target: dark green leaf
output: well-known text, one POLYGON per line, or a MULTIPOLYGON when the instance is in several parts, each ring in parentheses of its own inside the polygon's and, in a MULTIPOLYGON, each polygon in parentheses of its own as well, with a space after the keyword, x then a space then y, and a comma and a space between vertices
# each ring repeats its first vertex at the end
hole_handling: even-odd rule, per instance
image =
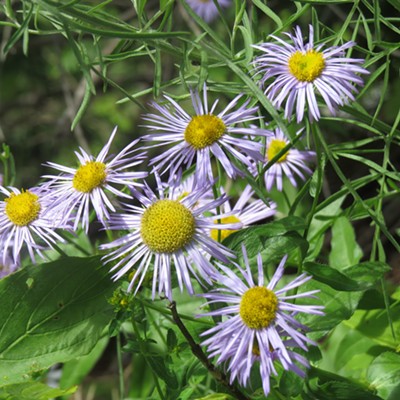
POLYGON ((88 258, 65 257, 53 262, 36 266, 29 266, 0 281, 0 293, 2 293, 2 305, 0 313, 0 384, 8 384, 22 381, 35 372, 45 369, 58 362, 65 362, 89 353, 98 341, 112 317, 112 308, 106 300, 111 296, 116 285, 111 281, 107 268, 101 265, 100 256, 88 258))
POLYGON ((304 269, 312 275, 315 280, 322 282, 337 290, 344 291, 352 291, 363 290, 359 283, 349 278, 343 274, 327 265, 324 265, 311 262, 304 263, 304 269))
POLYGON ((166 364, 164 358, 155 356, 151 356, 147 358, 147 359, 152 369, 156 375, 166 383, 169 389, 174 389, 178 388, 178 383, 177 378, 173 371, 170 370, 166 364))

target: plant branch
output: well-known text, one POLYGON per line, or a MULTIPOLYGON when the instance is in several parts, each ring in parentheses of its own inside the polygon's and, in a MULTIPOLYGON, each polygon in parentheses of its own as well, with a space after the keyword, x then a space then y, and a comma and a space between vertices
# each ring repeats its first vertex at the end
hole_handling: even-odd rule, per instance
POLYGON ((249 399, 234 386, 230 384, 228 379, 225 373, 219 370, 212 364, 203 351, 200 346, 196 343, 184 324, 180 318, 176 308, 176 304, 175 301, 172 301, 169 306, 174 321, 186 339, 190 346, 192 352, 195 357, 198 358, 211 374, 219 383, 226 387, 229 392, 238 400, 247 400, 249 399))

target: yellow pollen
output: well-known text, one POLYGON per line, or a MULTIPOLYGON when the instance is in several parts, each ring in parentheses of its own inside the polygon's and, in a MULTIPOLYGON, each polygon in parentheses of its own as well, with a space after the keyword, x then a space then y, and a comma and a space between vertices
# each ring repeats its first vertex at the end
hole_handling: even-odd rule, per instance
POLYGON ((186 128, 184 133, 184 137, 185 141, 191 145, 197 150, 202 149, 206 147, 211 145, 222 137, 226 130, 226 127, 223 121, 218 117, 212 114, 208 114, 204 115, 198 115, 193 117, 186 128))
MULTIPOLYGON (((272 139, 269 144, 267 150, 266 157, 267 155, 267 161, 269 161, 273 159, 276 155, 286 147, 287 143, 283 140, 276 139, 272 139)), ((286 160, 288 153, 289 152, 285 152, 276 162, 280 163, 286 160)))
POLYGON ((195 219, 191 211, 179 202, 174 200, 163 199, 158 201, 153 204, 143 213, 140 232, 144 243, 153 251, 159 253, 172 253, 182 248, 191 241, 195 232, 195 219))
POLYGON ((274 292, 264 287, 257 286, 247 290, 242 297, 240 305, 240 315, 244 323, 251 329, 260 329, 268 327, 271 322, 275 320, 276 314, 278 307, 278 299, 274 292))
POLYGON ((325 67, 325 61, 322 53, 314 50, 309 50, 304 53, 297 51, 289 58, 288 64, 290 73, 299 81, 304 82, 312 82, 321 75, 325 67))
MULTIPOLYGON (((222 229, 224 230, 216 229, 212 229, 210 234, 211 238, 218 242, 218 240, 219 236, 221 242, 233 233, 237 231, 238 230, 234 230, 222 229)), ((220 223, 222 224, 233 223, 237 223, 242 221, 235 216, 229 216, 220 219, 220 223)), ((219 223, 219 221, 214 219, 214 223, 219 223)))
POLYGON ((28 191, 24 191, 19 194, 12 193, 9 197, 5 199, 6 204, 5 208, 5 212, 9 219, 14 225, 21 226, 25 226, 38 218, 41 208, 38 196, 28 191))
POLYGON ((107 176, 106 171, 106 166, 103 162, 91 161, 83 165, 81 165, 76 172, 73 181, 73 187, 78 191, 85 193, 90 193, 94 189, 102 185, 105 181, 107 176))

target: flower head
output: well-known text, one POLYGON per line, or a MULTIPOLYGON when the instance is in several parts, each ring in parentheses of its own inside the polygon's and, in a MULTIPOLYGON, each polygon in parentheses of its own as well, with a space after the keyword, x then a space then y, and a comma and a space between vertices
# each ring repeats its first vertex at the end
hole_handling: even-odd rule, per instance
POLYGON ((0 186, 0 192, 6 196, 4 200, 0 202, 0 242, 2 246, 2 265, 8 264, 7 260, 9 249, 12 253, 12 262, 19 265, 21 249, 25 245, 29 253, 32 262, 35 262, 35 252, 43 257, 41 250, 49 247, 58 242, 63 242, 63 240, 55 231, 56 228, 68 229, 68 224, 62 222, 53 215, 52 206, 54 199, 50 196, 47 187, 38 187, 27 190, 22 190, 12 187, 7 188, 0 186), (43 243, 47 245, 44 248, 43 243))
MULTIPOLYGON (((256 222, 263 220, 275 214, 276 210, 276 205, 274 202, 270 201, 268 205, 264 203, 261 199, 251 201, 252 196, 254 195, 254 191, 250 185, 247 185, 243 192, 242 192, 234 206, 232 207, 229 201, 228 201, 221 206, 223 212, 228 215, 220 220, 222 224, 227 223, 238 222, 242 223, 242 228, 245 228, 256 222)), ((236 231, 233 230, 221 230, 211 229, 211 236, 214 240, 218 240, 222 241, 236 231)), ((223 189, 220 191, 224 192, 223 189)))
POLYGON ((261 83, 265 85, 269 79, 273 77, 273 82, 266 87, 265 93, 275 107, 280 108, 286 98, 285 113, 285 118, 290 119, 294 108, 297 116, 297 122, 302 121, 307 104, 310 120, 319 120, 320 114, 316 97, 316 92, 320 94, 333 116, 337 108, 350 100, 355 101, 353 93, 357 92, 355 85, 363 86, 363 79, 356 74, 368 74, 369 72, 360 66, 365 60, 345 57, 345 50, 354 46, 355 42, 349 42, 337 47, 330 47, 323 50, 324 44, 314 46, 314 39, 313 28, 310 24, 309 31, 309 43, 304 43, 301 29, 297 25, 294 35, 286 33, 294 44, 290 44, 277 37, 270 36, 280 43, 267 43, 252 46, 265 53, 255 59, 255 68, 258 73, 262 73, 261 83))
MULTIPOLYGON (((312 174, 312 170, 305 164, 315 159, 315 152, 311 151, 301 151, 294 148, 291 148, 282 155, 265 171, 264 178, 267 191, 270 191, 275 184, 279 191, 282 191, 283 185, 283 176, 285 175, 289 179, 293 186, 297 186, 295 177, 297 176, 303 180, 306 179, 303 173, 312 174)), ((266 141, 265 164, 272 160, 290 143, 280 128, 276 128, 273 135, 269 136, 266 141)), ((252 170, 255 175, 257 172, 256 168, 253 166, 252 170)), ((296 134, 300 135, 300 131, 296 134)))
POLYGON ((211 155, 215 156, 221 164, 230 178, 241 175, 241 172, 228 157, 229 154, 247 167, 251 166, 251 159, 260 161, 262 146, 260 142, 237 136, 241 135, 266 136, 270 131, 254 128, 245 128, 240 124, 260 118, 255 115, 257 107, 248 108, 249 101, 244 102, 236 111, 230 111, 235 107, 242 96, 238 96, 227 105, 223 111, 217 114, 214 113, 218 99, 209 110, 207 98, 207 89, 204 85, 203 96, 203 101, 197 91, 191 91, 191 98, 196 115, 191 116, 170 97, 165 96, 171 105, 164 106, 153 103, 153 107, 162 115, 152 114, 145 115, 144 119, 150 122, 146 127, 157 132, 142 137, 146 141, 156 142, 148 147, 160 147, 159 141, 163 145, 173 144, 175 145, 151 160, 150 165, 155 165, 155 170, 164 172, 168 170, 173 174, 184 164, 188 166, 192 165, 196 156, 196 165, 195 176, 200 186, 214 180, 211 162, 211 155))
POLYGON ((90 203, 95 211, 98 219, 104 226, 109 216, 109 210, 115 213, 115 209, 109 197, 109 193, 125 198, 132 198, 114 185, 141 186, 136 180, 147 176, 147 172, 136 171, 132 172, 126 170, 143 162, 143 154, 134 155, 135 149, 133 149, 138 140, 132 142, 127 146, 116 156, 110 160, 106 159, 116 132, 115 128, 106 144, 96 158, 86 152, 80 147, 80 152, 75 152, 79 162, 79 168, 71 168, 50 162, 46 165, 62 172, 59 176, 47 175, 43 177, 52 179, 47 183, 52 189, 52 194, 55 198, 54 210, 62 215, 64 220, 70 218, 73 214, 75 231, 80 221, 87 232, 89 224, 90 203))
MULTIPOLYGON (((208 23, 214 20, 219 14, 218 8, 216 6, 213 0, 186 0, 186 1, 196 14, 197 14, 208 23)), ((231 0, 215 0, 221 8, 228 8, 231 4, 231 0)))
MULTIPOLYGON (((227 200, 226 195, 201 206, 196 206, 200 198, 209 190, 207 186, 192 192, 186 196, 182 197, 172 188, 180 183, 171 181, 169 189, 166 195, 161 182, 157 175, 157 196, 146 183, 143 194, 133 189, 134 194, 143 206, 126 205, 126 213, 111 215, 109 228, 115 230, 129 230, 128 234, 108 244, 101 245, 101 249, 109 249, 118 248, 103 258, 107 262, 118 260, 111 270, 119 270, 113 277, 118 280, 130 270, 136 268, 129 286, 130 291, 136 282, 136 294, 153 262, 153 268, 152 297, 154 298, 158 285, 158 294, 164 293, 171 301, 172 297, 171 278, 171 271, 174 266, 180 289, 186 288, 192 295, 193 289, 190 277, 192 276, 201 282, 201 278, 209 283, 216 272, 215 267, 210 263, 209 258, 214 257, 220 260, 228 261, 228 257, 234 257, 233 253, 209 237, 207 232, 213 225, 213 217, 205 217, 203 213, 219 206, 227 200)), ((227 229, 239 229, 241 224, 228 224, 227 229)))
POLYGON ((293 363, 296 361, 305 366, 309 365, 304 358, 288 349, 287 346, 298 347, 307 351, 307 344, 315 344, 312 340, 308 339, 303 332, 306 328, 295 319, 296 314, 303 313, 323 315, 322 306, 302 305, 297 300, 306 297, 313 297, 317 290, 289 295, 285 294, 290 290, 299 287, 312 278, 304 274, 299 276, 280 289, 275 288, 283 275, 286 256, 281 261, 271 280, 266 285, 261 254, 257 257, 258 271, 257 283, 253 280, 252 273, 244 245, 242 249, 245 265, 245 270, 236 265, 241 276, 240 279, 230 268, 220 265, 221 270, 225 273, 219 276, 218 281, 221 287, 209 293, 200 295, 208 299, 208 304, 223 303, 222 307, 202 315, 220 316, 225 319, 201 335, 210 337, 201 344, 207 347, 210 357, 218 356, 216 364, 227 363, 227 368, 230 373, 231 383, 236 377, 242 385, 246 385, 254 362, 259 360, 264 392, 268 395, 270 388, 269 378, 272 373, 276 375, 274 361, 280 362, 285 370, 292 370, 301 374, 300 369, 293 363), (297 303, 291 303, 294 298, 297 303))

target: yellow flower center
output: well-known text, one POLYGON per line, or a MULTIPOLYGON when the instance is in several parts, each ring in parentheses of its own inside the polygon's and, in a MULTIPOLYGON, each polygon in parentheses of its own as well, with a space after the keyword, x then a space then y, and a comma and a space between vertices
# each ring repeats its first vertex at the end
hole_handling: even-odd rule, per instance
MULTIPOLYGON (((219 236, 221 242, 233 233, 237 231, 238 230, 227 230, 229 229, 224 230, 216 229, 212 229, 210 234, 211 238, 218 242, 218 240, 219 236)), ((229 216, 220 219, 220 223, 224 224, 242 222, 235 216, 229 216)), ((219 223, 219 221, 214 219, 214 223, 219 223)))
POLYGON ((195 219, 192 213, 183 205, 177 201, 165 199, 156 202, 149 207, 143 214, 141 222, 141 235, 144 242, 152 251, 159 253, 172 253, 182 248, 191 241, 195 232, 195 219))
MULTIPOLYGON (((276 139, 272 139, 269 144, 267 150, 267 155, 266 153, 267 159, 269 162, 271 160, 276 156, 286 147, 287 143, 283 140, 276 139)), ((285 161, 287 157, 288 153, 289 152, 285 152, 277 161, 279 163, 285 161)))
POLYGON ((226 127, 223 121, 218 117, 214 115, 210 114, 204 115, 198 115, 193 117, 186 128, 184 133, 184 137, 185 141, 191 145, 197 150, 204 148, 211 145, 215 142, 222 137, 226 130, 226 127))
POLYGON ((106 166, 103 162, 91 161, 83 165, 81 165, 76 172, 73 181, 73 187, 78 191, 85 193, 90 193, 94 189, 102 185, 105 181, 107 176, 106 171, 106 166))
POLYGON ((275 320, 277 308, 278 308, 278 299, 274 292, 264 287, 257 286, 247 290, 242 297, 240 305, 240 315, 244 323, 251 329, 260 329, 268 327, 271 322, 275 320))
POLYGON ((9 197, 5 199, 6 204, 5 208, 5 212, 9 219, 14 225, 21 226, 25 226, 38 218, 41 208, 38 196, 28 191, 25 191, 19 194, 12 193, 9 197))
POLYGON ((298 80, 302 82, 311 82, 320 76, 325 67, 325 61, 322 53, 314 50, 308 50, 305 54, 299 51, 294 52, 289 59, 288 64, 290 73, 298 80))

